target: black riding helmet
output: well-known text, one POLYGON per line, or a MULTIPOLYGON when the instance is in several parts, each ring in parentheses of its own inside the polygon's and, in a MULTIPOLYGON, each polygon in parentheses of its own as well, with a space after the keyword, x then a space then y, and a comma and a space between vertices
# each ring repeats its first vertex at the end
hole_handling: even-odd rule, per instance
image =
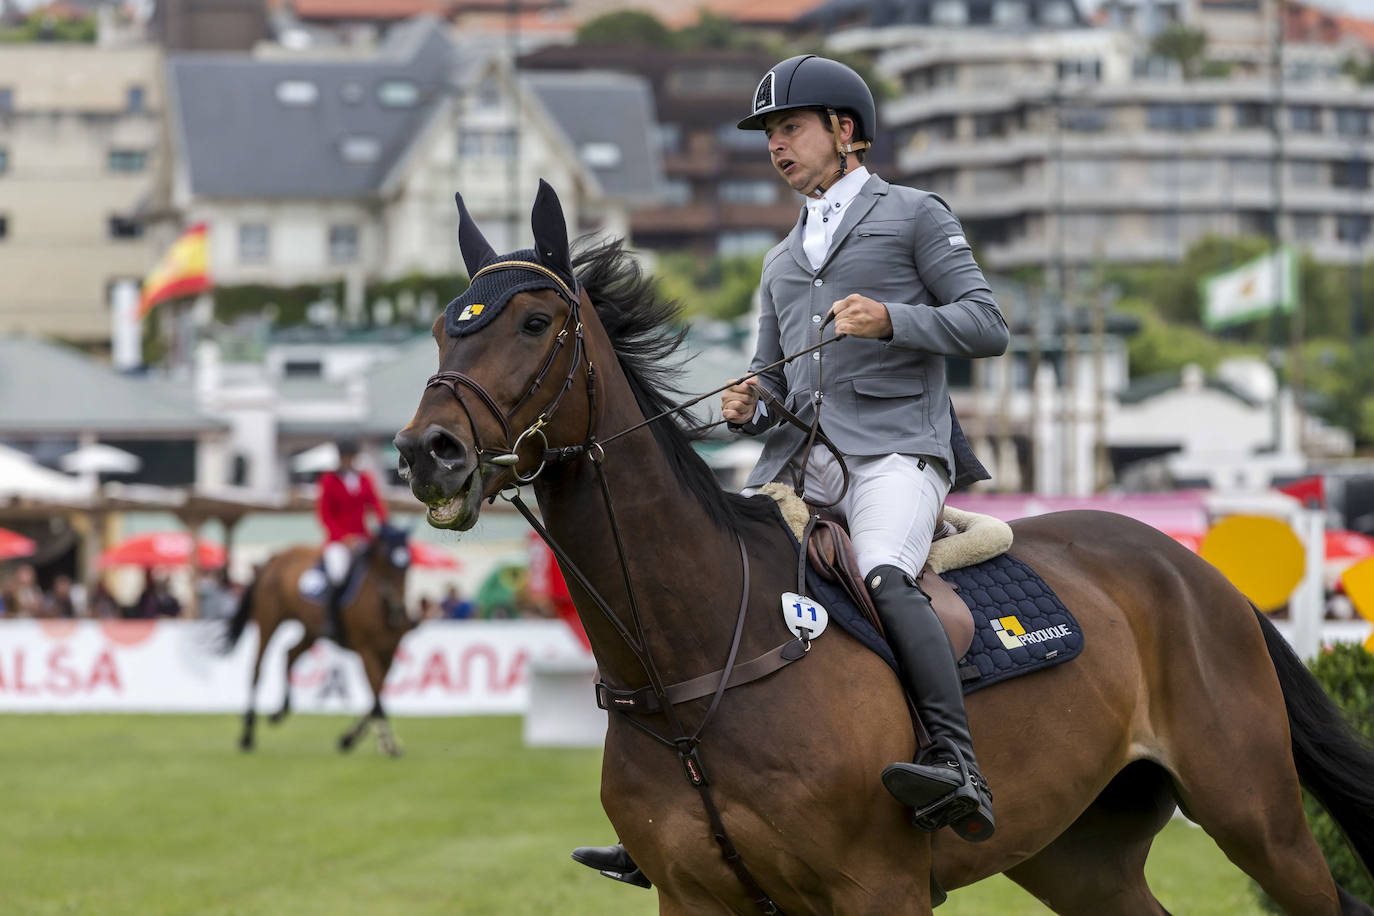
POLYGON ((871 91, 859 74, 840 62, 808 54, 792 57, 776 65, 766 73, 756 89, 752 114, 738 123, 739 130, 765 130, 764 117, 775 112, 803 108, 813 108, 846 114, 855 120, 853 149, 862 149, 870 144, 876 132, 876 105, 871 91))

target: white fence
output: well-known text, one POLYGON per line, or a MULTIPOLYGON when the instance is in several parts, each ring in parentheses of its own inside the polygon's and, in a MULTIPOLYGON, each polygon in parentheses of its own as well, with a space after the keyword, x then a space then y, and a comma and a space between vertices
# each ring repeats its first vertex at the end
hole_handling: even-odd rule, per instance
MULTIPOLYGON (((233 652, 222 656, 215 651, 221 627, 215 623, 186 621, 99 621, 0 620, 0 712, 242 712, 246 706, 252 656, 258 642, 251 626, 233 652)), ((561 621, 426 622, 404 638, 384 689, 383 700, 389 713, 405 715, 520 714, 528 705, 531 662, 582 655, 584 651, 561 621)), ((299 660, 292 675, 294 711, 359 713, 370 707, 371 696, 358 658, 321 641, 299 660)), ((286 650, 300 636, 299 624, 291 623, 277 631, 265 657, 256 700, 259 711, 273 711, 281 704, 286 650)), ((593 690, 589 676, 584 689, 589 699, 593 690)))

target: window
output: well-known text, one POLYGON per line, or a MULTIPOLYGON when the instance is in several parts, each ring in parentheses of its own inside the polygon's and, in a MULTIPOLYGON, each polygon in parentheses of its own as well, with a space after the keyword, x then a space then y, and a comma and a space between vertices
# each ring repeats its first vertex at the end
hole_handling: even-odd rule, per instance
POLYGON ((1231 160, 1232 180, 1233 184, 1246 186, 1271 185, 1273 180, 1273 163, 1271 159, 1239 157, 1231 160))
POLYGON ((283 376, 289 378, 319 378, 323 376, 323 364, 321 360, 298 359, 287 359, 283 365, 283 376))
POLYGON ((1059 112, 1059 123, 1061 128, 1067 131, 1084 132, 1101 132, 1106 130, 1109 124, 1108 110, 1094 106, 1078 105, 1072 105, 1061 108, 1059 112))
POLYGON ((995 25, 1004 26, 1018 26, 1026 24, 1029 18, 1027 8, 1023 0, 995 0, 992 10, 992 20, 995 25))
POLYGON ((8 151, 6 148, 0 147, 0 175, 8 171, 8 162, 9 158, 8 151))
POLYGON ((767 205, 775 203, 777 199, 778 187, 777 183, 771 180, 736 180, 734 181, 722 181, 718 188, 719 197, 722 202, 767 205))
POLYGON ((267 263, 269 256, 269 234, 268 225, 261 223, 245 223, 238 226, 239 262, 245 264, 256 264, 267 263))
POLYGON ((147 152, 140 150, 123 150, 115 149, 108 152, 108 171, 126 173, 141 172, 146 168, 147 160, 147 152))
POLYGON ((126 95, 126 110, 131 113, 137 113, 144 111, 145 101, 145 90, 143 86, 139 85, 133 85, 128 87, 126 95))
POLYGON ((1370 188, 1370 170, 1368 161, 1359 159, 1332 162, 1332 186, 1337 188, 1366 189, 1370 188))
POLYGON ((682 130, 680 124, 675 124, 662 123, 657 126, 657 140, 659 148, 664 154, 676 154, 682 151, 682 130))
POLYGON ((1096 159, 1092 158, 1066 158, 1063 163, 1063 171, 1066 185, 1090 188, 1108 188, 1116 183, 1116 160, 1109 158, 1096 159))
POLYGON ((716 135, 717 142, 723 149, 747 151, 753 153, 762 153, 766 151, 767 140, 761 132, 739 130, 734 122, 730 122, 717 128, 716 135))
POLYGON ((1355 243, 1363 242, 1370 235, 1371 217, 1366 214, 1340 214, 1337 218, 1337 237, 1340 241, 1355 243))
POLYGON ((414 83, 407 80, 387 80, 379 84, 377 90, 378 102, 384 107, 395 108, 416 106, 419 99, 419 89, 414 83))
POLYGON ((117 239, 133 239, 140 238, 143 234, 143 225, 137 220, 115 215, 109 218, 108 227, 109 237, 117 239))
POLYGON ((1010 191, 1020 185, 1020 177, 1019 168, 1012 166, 1008 167, 988 167, 973 169, 972 174, 973 191, 982 193, 1010 191))
POLYGON ((1299 241, 1313 241, 1321 239, 1321 215, 1317 213, 1293 213, 1292 218, 1292 229, 1294 238, 1299 241))
POLYGON ((991 137, 1005 137, 1008 132, 1007 117, 1001 113, 973 115, 974 136, 978 138, 991 137))
POLYGON ((281 104, 289 106, 300 107, 313 105, 319 96, 318 87, 312 82, 305 80, 288 80, 278 84, 276 88, 276 98, 281 104))
POLYGON ((1320 109, 1315 106, 1290 106, 1290 119, 1291 129, 1296 131, 1318 133, 1322 131, 1320 113, 1320 109))
POLYGON ((1057 75, 1062 80, 1072 80, 1082 82, 1099 82, 1101 78, 1101 59, 1092 58, 1090 59, 1066 59, 1057 61, 1057 75))
POLYGON ((584 143, 580 151, 580 156, 584 164, 594 169, 617 168, 622 162, 623 158, 621 148, 615 143, 603 141, 584 143))
POLYGON ((1267 128, 1271 126, 1271 106, 1264 103, 1251 103, 1247 102, 1235 104, 1235 123, 1237 128, 1267 128))
POLYGON ((1314 160, 1294 160, 1289 163, 1289 180, 1295 187, 1314 187, 1322 184, 1324 172, 1321 162, 1314 160))
POLYGON ((1208 104, 1158 104, 1149 106, 1147 115, 1149 127, 1156 130, 1191 131, 1212 128, 1215 123, 1215 106, 1208 104))
POLYGON ((1178 161, 1178 182, 1180 187, 1191 188, 1200 188, 1216 184, 1216 168, 1213 160, 1196 158, 1183 158, 1178 161))
POLYGON ((1370 132, 1370 116, 1368 110, 1347 108, 1335 108, 1336 128, 1338 133, 1345 136, 1352 136, 1361 137, 1368 136, 1370 132))
POLYGON ((1059 26, 1067 26, 1072 24, 1074 20, 1074 14, 1072 6, 1063 0, 1054 0, 1041 8, 1039 19, 1042 25, 1059 26))
POLYGON ((967 24, 968 18, 968 8, 964 0, 936 0, 931 9, 930 15, 932 24, 939 26, 962 26, 967 24))
POLYGON ((0 114, 8 114, 14 111, 14 91, 12 87, 0 86, 0 114))
POLYGON ((340 142, 339 150, 341 158, 347 163, 354 164, 369 164, 377 161, 380 157, 381 143, 376 137, 359 135, 345 138, 340 142))
POLYGON ((348 264, 358 261, 359 247, 358 229, 354 224, 330 225, 328 240, 328 255, 330 263, 339 264, 348 264))
POLYGON ((4 214, 0 214, 0 241, 8 237, 8 216, 4 214))
POLYGON ((766 251, 778 242, 778 236, 769 230, 752 230, 754 231, 724 232, 718 237, 717 254, 727 257, 755 255, 766 251))
POLYGON ((692 196, 692 186, 688 180, 676 178, 664 180, 662 187, 664 204, 679 206, 690 203, 692 196))

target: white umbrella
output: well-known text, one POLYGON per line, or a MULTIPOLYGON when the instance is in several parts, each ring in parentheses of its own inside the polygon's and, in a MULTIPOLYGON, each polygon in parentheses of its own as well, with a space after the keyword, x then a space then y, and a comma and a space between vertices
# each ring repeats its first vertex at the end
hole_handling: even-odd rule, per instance
POLYGON ((22 452, 0 445, 0 498, 21 497, 46 500, 81 500, 89 498, 93 492, 92 487, 85 482, 39 465, 22 452))
POLYGON ((101 443, 94 443, 79 448, 62 456, 58 462, 64 470, 74 473, 135 473, 141 469, 142 461, 138 456, 110 445, 101 443))
POLYGON ((291 467, 294 472, 301 473, 313 473, 336 470, 339 466, 339 452, 336 444, 332 442, 326 442, 299 453, 291 458, 291 467))

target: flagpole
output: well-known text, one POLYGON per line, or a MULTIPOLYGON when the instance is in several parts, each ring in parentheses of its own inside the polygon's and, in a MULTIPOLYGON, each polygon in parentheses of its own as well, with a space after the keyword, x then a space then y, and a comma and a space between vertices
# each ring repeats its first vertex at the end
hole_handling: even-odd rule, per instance
MULTIPOLYGON (((1274 298, 1271 314, 1271 364, 1275 373, 1276 383, 1273 411, 1273 442, 1275 454, 1281 453, 1283 446, 1282 385, 1278 383, 1282 360, 1283 337, 1281 316, 1285 289, 1284 260, 1282 256, 1283 228, 1283 169, 1284 157, 1282 124, 1284 93, 1282 65, 1285 0, 1273 0, 1274 18, 1271 45, 1271 72, 1273 103, 1270 124, 1273 142, 1272 194, 1273 198, 1272 237, 1274 298)), ((1302 356, 1295 343, 1300 337, 1300 310, 1295 302, 1291 322, 1289 387, 1294 406, 1294 417, 1297 422, 1298 388, 1301 377, 1300 361, 1302 356)), ((1301 424, 1297 423, 1297 441, 1301 450, 1301 424)))

